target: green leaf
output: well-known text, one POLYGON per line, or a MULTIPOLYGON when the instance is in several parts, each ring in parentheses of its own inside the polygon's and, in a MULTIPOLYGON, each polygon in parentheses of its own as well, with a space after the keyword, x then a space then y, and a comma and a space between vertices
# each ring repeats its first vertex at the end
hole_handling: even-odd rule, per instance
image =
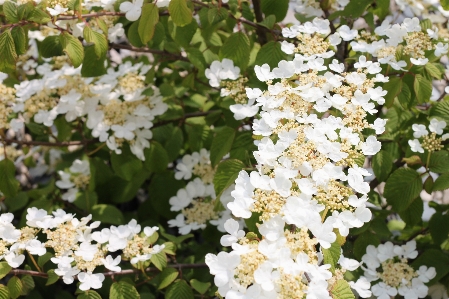
POLYGON ((388 82, 383 85, 383 89, 387 91, 387 94, 384 96, 385 100, 385 104, 389 109, 393 104, 394 100, 398 95, 401 91, 403 82, 402 84, 401 78, 397 77, 392 77, 394 78, 390 78, 389 82, 388 82))
POLYGON ((381 243, 378 237, 371 232, 369 231, 365 231, 357 237, 356 241, 354 243, 353 249, 355 257, 359 260, 361 260, 362 256, 366 253, 366 249, 368 245, 372 245, 377 246, 381 243))
POLYGON ((323 254, 323 258, 324 264, 328 264, 331 265, 330 271, 335 274, 335 270, 341 255, 341 248, 338 242, 334 242, 329 249, 322 248, 323 254))
POLYGON ((273 68, 277 66, 279 61, 284 60, 286 60, 288 56, 281 49, 281 44, 278 42, 274 41, 270 41, 261 47, 261 48, 257 54, 255 64, 258 65, 262 65, 266 63, 271 67, 269 68, 273 68))
POLYGON ((3 11, 8 22, 11 23, 18 23, 19 20, 18 17, 17 11, 17 7, 15 3, 11 1, 5 1, 3 4, 3 11))
POLYGON ((13 38, 16 52, 19 55, 25 54, 28 48, 28 42, 25 30, 20 26, 16 26, 18 27, 14 27, 11 31, 11 34, 13 38))
POLYGON ((330 292, 333 299, 354 299, 355 297, 352 291, 348 282, 342 279, 337 281, 336 281, 334 285, 331 286, 330 292))
POLYGON ((341 13, 337 14, 343 16, 348 17, 354 19, 356 19, 362 16, 370 5, 375 1, 372 0, 352 0, 348 2, 348 4, 341 13))
POLYGON ((288 9, 289 0, 262 0, 261 3, 261 9, 265 16, 274 15, 276 18, 276 22, 280 22, 286 17, 288 9))
POLYGON ((403 83, 402 86, 401 90, 397 96, 398 100, 402 107, 403 107, 406 109, 408 109, 412 107, 413 106, 412 95, 412 94, 407 84, 403 83))
POLYGON ((38 257, 37 264, 38 262, 39 267, 43 268, 42 267, 53 257, 53 254, 49 252, 47 252, 43 255, 38 257))
POLYGON ((141 170, 143 166, 141 161, 132 153, 128 147, 122 147, 122 154, 116 154, 114 151, 111 155, 111 164, 114 171, 118 176, 128 181, 132 179, 135 174, 141 170))
POLYGON ((98 59, 104 57, 106 54, 108 50, 108 43, 107 39, 104 34, 99 33, 93 30, 92 30, 90 26, 85 26, 83 32, 84 39, 89 43, 93 43, 94 45, 94 51, 98 59))
POLYGON ((377 8, 373 9, 373 13, 377 15, 379 18, 383 20, 384 18, 390 14, 390 9, 389 11, 390 5, 390 1, 388 0, 376 0, 376 7, 377 8))
POLYGON ((225 42, 223 46, 220 50, 220 59, 227 58, 233 60, 234 64, 240 67, 241 71, 244 71, 249 62, 250 52, 250 43, 247 35, 242 32, 238 32, 231 34, 225 42))
POLYGON ((76 198, 73 204, 79 208, 85 211, 91 211, 92 207, 98 203, 98 198, 97 193, 93 191, 83 190, 77 194, 76 198))
POLYGON ((60 41, 63 51, 67 54, 75 68, 79 67, 82 63, 84 58, 84 49, 81 42, 78 39, 67 32, 64 32, 59 35, 60 41))
POLYGON ((246 166, 239 160, 234 159, 230 159, 221 162, 218 166, 214 179, 214 186, 216 194, 220 195, 222 191, 229 187, 229 186, 233 184, 239 173, 246 166))
POLYGON ((186 281, 182 280, 178 280, 169 287, 165 295, 165 299, 193 299, 194 295, 192 290, 186 282, 186 281))
POLYGON ((444 10, 449 10, 449 0, 441 0, 440 3, 444 10))
MULTIPOLYGON (((17 53, 16 53, 14 40, 11 34, 11 30, 5 30, 0 36, 0 72, 10 73, 15 70, 15 66, 17 57, 17 53)), ((10 1, 6 2, 7 3, 10 1)))
POLYGON ((114 206, 106 204, 100 204, 92 206, 92 212, 91 210, 92 215, 92 219, 100 221, 104 223, 119 225, 124 223, 124 220, 122 212, 114 206))
POLYGON ((192 151, 200 151, 200 149, 204 147, 204 143, 207 139, 210 134, 210 128, 209 126, 201 125, 191 125, 193 126, 188 126, 187 130, 188 136, 188 142, 189 146, 192 151))
POLYGON ((436 249, 426 249, 412 264, 412 268, 418 269, 422 265, 429 267, 435 267, 436 271, 436 275, 427 285, 432 285, 434 284, 447 274, 449 273, 449 267, 446 265, 449 265, 449 256, 440 250, 436 249))
POLYGON ((81 75, 84 77, 95 77, 100 76, 106 74, 107 71, 104 64, 106 56, 107 55, 101 56, 103 57, 98 58, 96 53, 95 52, 95 46, 93 45, 89 45, 85 47, 84 48, 84 57, 83 64, 81 70, 81 75))
POLYGON ((212 26, 224 20, 229 17, 229 13, 228 10, 223 7, 219 8, 218 7, 214 7, 209 9, 208 10, 208 20, 210 24, 209 26, 212 26))
POLYGON ((173 22, 169 22, 168 24, 168 28, 171 36, 176 43, 185 48, 189 47, 190 43, 191 43, 192 39, 196 32, 198 27, 196 20, 192 20, 190 23, 184 26, 178 26, 173 22))
POLYGON ((430 159, 428 167, 429 167, 430 171, 438 173, 445 173, 449 172, 449 152, 445 150, 441 150, 441 151, 431 153, 430 159))
POLYGON ((160 277, 159 281, 160 281, 158 288, 159 290, 164 288, 168 286, 178 277, 179 273, 176 269, 172 268, 166 268, 160 273, 160 277))
POLYGON ((269 29, 272 29, 274 26, 276 21, 276 17, 274 15, 270 15, 263 20, 263 21, 258 23, 258 24, 263 26, 269 29))
POLYGON ((189 59, 192 64, 202 72, 204 71, 206 64, 206 62, 204 58, 204 54, 197 48, 195 48, 191 47, 191 48, 186 49, 188 59, 189 59))
POLYGON ((213 140, 211 147, 210 154, 211 163, 213 168, 218 164, 223 157, 225 155, 229 152, 232 146, 235 136, 235 130, 229 127, 224 127, 218 132, 213 140))
POLYGON ((14 212, 26 206, 28 202, 28 196, 26 192, 19 192, 16 196, 10 197, 6 197, 5 202, 6 206, 8 207, 8 211, 10 212, 14 212))
POLYGON ((144 150, 145 160, 143 165, 145 169, 151 172, 155 172, 156 173, 165 171, 169 162, 167 151, 165 149, 159 142, 152 141, 149 148, 144 150))
POLYGON ((440 175, 434 182, 432 191, 441 191, 449 188, 449 173, 443 173, 445 174, 440 175))
POLYGON ((5 160, 0 161, 0 190, 4 195, 8 197, 12 197, 16 196, 18 187, 19 187, 19 183, 15 178, 15 174, 16 170, 14 164, 11 160, 7 159, 3 159, 5 160))
POLYGON ((131 45, 136 47, 140 47, 144 46, 144 45, 141 40, 138 30, 140 21, 140 19, 132 23, 127 32, 127 37, 131 45))
POLYGON ((32 21, 41 24, 45 24, 51 21, 51 18, 49 14, 43 10, 39 8, 36 7, 31 13, 31 16, 27 19, 30 21, 32 21))
POLYGON ((174 159, 178 157, 180 151, 184 144, 184 137, 180 128, 176 127, 171 132, 169 138, 165 141, 164 146, 165 150, 166 149, 168 155, 169 161, 173 161, 174 159))
POLYGON ((444 69, 441 69, 440 66, 442 66, 438 63, 427 63, 424 67, 427 73, 431 76, 436 79, 441 79, 444 74, 444 69))
POLYGON ((53 284, 59 280, 59 276, 54 272, 54 269, 50 269, 47 273, 48 275, 48 277, 47 281, 45 285, 48 286, 53 284))
POLYGON ((442 101, 440 102, 439 102, 435 105, 431 107, 429 114, 432 117, 437 117, 442 119, 448 123, 449 123, 449 101, 442 101))
MULTIPOLYGON (((100 295, 95 291, 91 289, 77 296, 77 299, 102 299, 100 295)), ((137 298, 141 298, 139 297, 134 297, 137 298)))
POLYGON ((12 269, 6 261, 2 261, 4 262, 0 262, 0 279, 1 279, 7 275, 10 271, 12 269))
POLYGON ((415 91, 418 102, 419 103, 425 103, 429 101, 432 91, 432 82, 429 80, 425 79, 422 75, 418 74, 415 76, 414 85, 414 91, 415 91))
POLYGON ((140 296, 135 287, 129 283, 124 281, 119 281, 121 282, 116 282, 111 285, 110 292, 110 299, 135 299, 140 298, 140 296))
POLYGON ((39 51, 41 55, 45 58, 51 58, 55 56, 59 56, 63 55, 63 49, 60 41, 59 36, 47 36, 42 42, 39 48, 39 51))
POLYGON ((0 284, 0 299, 9 299, 10 297, 9 289, 4 285, 2 284, 0 284))
POLYGON ((195 279, 191 279, 190 281, 190 285, 199 293, 203 295, 204 295, 209 288, 210 288, 211 284, 212 283, 208 282, 207 283, 199 281, 195 279))
POLYGON ((145 44, 149 42, 152 38, 154 34, 156 25, 159 21, 159 11, 157 6, 153 3, 145 3, 142 8, 142 14, 139 23, 138 27, 138 31, 141 41, 145 44))
POLYGON ((21 280, 23 287, 21 295, 24 296, 28 295, 34 288, 35 286, 34 280, 32 276, 30 275, 25 275, 21 277, 21 280))
POLYGON ((379 182, 385 182, 388 177, 388 176, 392 170, 393 164, 393 160, 392 156, 386 151, 382 150, 375 155, 374 156, 372 160, 372 167, 375 175, 379 182))
POLYGON ((164 252, 160 252, 156 254, 154 254, 152 255, 150 260, 154 265, 157 268, 161 271, 167 266, 167 258, 165 253, 164 252))
POLYGON ((420 174, 414 170, 410 168, 401 168, 393 172, 390 176, 386 182, 384 193, 384 197, 386 198, 388 203, 392 205, 396 212, 400 212, 406 209, 412 203, 414 199, 418 197, 423 188, 420 174))
POLYGON ((408 207, 408 208, 398 213, 403 221, 408 225, 412 226, 417 224, 422 220, 422 216, 424 209, 423 202, 420 198, 416 198, 408 207))
POLYGON ((449 222, 449 214, 444 214, 444 215, 440 212, 436 212, 438 213, 433 214, 429 222, 429 225, 430 233, 435 244, 439 245, 449 238, 449 225, 447 225, 449 222))
POLYGON ((175 254, 176 249, 176 245, 172 242, 165 242, 164 244, 165 246, 163 250, 164 253, 171 255, 175 255, 176 253, 175 254))
POLYGON ((19 20, 27 19, 32 12, 35 8, 32 2, 27 2, 23 4, 18 6, 17 9, 17 15, 19 20))
POLYGON ((184 26, 190 23, 191 22, 193 17, 192 12, 187 5, 187 1, 185 0, 171 0, 168 9, 171 17, 174 23, 178 26, 184 26))
POLYGON ((10 296, 12 299, 16 299, 17 298, 21 295, 23 287, 22 281, 16 276, 14 276, 8 281, 7 286, 9 290, 10 296))

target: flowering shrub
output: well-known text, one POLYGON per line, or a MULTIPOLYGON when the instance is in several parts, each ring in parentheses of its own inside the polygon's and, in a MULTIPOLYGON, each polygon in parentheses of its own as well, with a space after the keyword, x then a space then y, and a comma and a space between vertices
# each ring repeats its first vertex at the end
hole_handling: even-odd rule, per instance
POLYGON ((382 1, 248 0, 22 1, 0 0, 0 221, 0 298, 121 298, 332 299, 371 298, 446 298, 449 281, 449 158, 448 145, 449 99, 448 95, 449 1, 382 1))

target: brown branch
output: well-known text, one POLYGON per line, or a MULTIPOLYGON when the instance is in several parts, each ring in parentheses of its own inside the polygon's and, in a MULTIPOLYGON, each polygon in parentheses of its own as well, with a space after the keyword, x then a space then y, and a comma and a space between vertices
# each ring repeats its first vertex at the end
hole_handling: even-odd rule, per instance
POLYGON ((59 142, 55 142, 35 141, 27 141, 8 139, 4 139, 0 141, 8 145, 14 143, 19 145, 38 146, 62 147, 66 147, 76 145, 86 145, 97 142, 95 141, 97 140, 89 140, 79 141, 59 142))
POLYGON ((182 118, 181 118, 170 120, 163 121, 156 123, 152 128, 157 127, 165 125, 171 123, 183 122, 188 118, 198 117, 202 116, 206 116, 212 113, 220 111, 221 110, 209 110, 211 111, 201 112, 188 113, 182 118))
MULTIPOLYGON (((16 269, 12 269, 8 274, 17 275, 28 275, 45 278, 48 278, 48 274, 44 272, 34 271, 30 270, 16 269)), ((197 264, 175 264, 167 265, 167 268, 174 268, 180 271, 183 269, 206 268, 208 266, 204 263, 197 264)), ((142 271, 139 269, 126 269, 128 270, 123 270, 119 272, 109 271, 102 274, 108 276, 114 276, 123 275, 136 274, 142 271)), ((145 269, 145 272, 156 272, 160 270, 155 267, 149 267, 145 269)))
MULTIPOLYGON (((252 0, 253 5, 254 9, 255 17, 257 22, 262 22, 263 20, 262 10, 261 7, 260 0, 252 0)), ((267 43, 267 39, 265 33, 264 27, 258 26, 257 25, 256 30, 257 34, 260 45, 263 45, 267 43)))

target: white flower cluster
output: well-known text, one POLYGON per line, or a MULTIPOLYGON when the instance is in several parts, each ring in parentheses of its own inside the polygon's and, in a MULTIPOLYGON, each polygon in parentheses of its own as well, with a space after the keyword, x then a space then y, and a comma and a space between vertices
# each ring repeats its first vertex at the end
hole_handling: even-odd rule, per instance
POLYGON ((356 41, 351 42, 351 46, 354 51, 368 53, 377 58, 378 62, 382 64, 387 64, 395 70, 405 71, 405 68, 409 68, 413 65, 425 65, 430 61, 426 56, 426 52, 432 51, 436 57, 440 57, 448 52, 449 43, 438 42, 438 32, 431 30, 422 30, 419 19, 415 17, 411 19, 407 18, 400 24, 391 24, 392 18, 386 18, 381 25, 375 29, 375 36, 367 32, 356 41))
POLYGON ((226 208, 227 204, 233 199, 230 194, 234 187, 232 186, 225 190, 220 197, 220 203, 217 202, 213 181, 215 170, 211 165, 210 154, 206 149, 201 149, 200 152, 195 152, 190 155, 186 153, 176 167, 177 171, 174 177, 179 180, 183 179, 190 180, 194 174, 195 178, 187 183, 186 187, 177 191, 177 195, 170 198, 169 202, 171 206, 170 211, 181 212, 176 218, 168 221, 169 227, 178 227, 180 234, 185 235, 194 230, 205 229, 208 223, 217 226, 218 231, 225 232, 224 225, 225 221, 232 217, 230 210, 226 208))
POLYGON ((67 192, 62 195, 62 199, 72 203, 74 202, 78 193, 80 189, 85 190, 89 184, 90 178, 90 166, 88 161, 83 161, 76 159, 72 164, 68 171, 57 171, 61 179, 55 183, 58 188, 63 189, 68 189, 67 192))
POLYGON ((209 80, 209 84, 213 87, 221 87, 221 96, 223 97, 230 96, 237 103, 229 106, 230 110, 234 113, 234 118, 237 120, 241 120, 247 117, 253 117, 259 111, 259 107, 254 105, 256 99, 262 92, 257 89, 253 90, 249 88, 245 88, 246 78, 240 77, 240 68, 235 66, 233 61, 225 58, 221 61, 214 61, 209 68, 205 70, 205 75, 209 80))
POLYGON ((436 272, 434 267, 421 266, 417 271, 408 265, 408 260, 417 258, 418 253, 416 250, 416 241, 409 241, 404 246, 394 245, 390 242, 379 245, 377 248, 372 245, 368 245, 366 253, 361 259, 366 266, 366 268, 362 266, 364 273, 362 277, 373 284, 371 289, 374 296, 380 299, 388 299, 398 294, 403 296, 406 299, 413 299, 424 298, 428 292, 428 288, 425 284, 436 276, 436 272))
MULTIPOLYGON (((42 78, 22 82, 15 86, 15 101, 12 106, 12 113, 21 113, 26 123, 33 121, 51 128, 55 120, 59 115, 63 115, 68 123, 77 120, 84 120, 93 137, 98 138, 100 142, 105 142, 109 148, 119 154, 124 143, 128 143, 132 152, 141 160, 145 159, 143 151, 151 145, 149 141, 152 137, 151 129, 155 117, 164 113, 168 107, 163 101, 158 89, 154 87, 148 87, 145 83, 145 74, 151 67, 140 63, 132 65, 129 61, 120 65, 117 70, 109 68, 107 74, 96 79, 90 78, 82 78, 80 74, 80 68, 76 69, 64 63, 59 69, 55 69, 56 65, 46 63, 38 67, 38 73, 42 74, 42 78)), ((17 118, 13 117, 10 127, 21 128, 12 122, 17 118)))
MULTIPOLYGON (((282 61, 272 71, 268 65, 256 66, 255 71, 259 80, 268 83, 268 89, 262 92, 254 91, 256 104, 262 108, 261 116, 253 122, 253 131, 260 139, 255 142, 258 148, 254 153, 257 163, 257 171, 250 172, 241 171, 236 181, 235 190, 231 193, 235 200, 227 205, 235 217, 249 218, 257 212, 262 223, 258 227, 262 240, 254 233, 244 234, 232 219, 225 224, 226 231, 231 234, 222 240, 222 246, 232 246, 231 253, 207 254, 206 260, 221 295, 228 299, 275 298, 331 298, 330 291, 346 270, 355 270, 360 264, 356 261, 340 257, 340 268, 331 273, 329 264, 322 265, 322 254, 317 251, 317 245, 326 250, 337 240, 337 235, 347 236, 350 228, 360 227, 371 219, 371 211, 366 207, 367 195, 370 189, 364 178, 370 173, 362 167, 366 155, 375 155, 381 148, 374 134, 363 140, 362 130, 372 128, 378 134, 384 133, 386 120, 377 119, 371 124, 367 122, 366 115, 377 113, 376 104, 383 104, 386 92, 375 83, 389 80, 378 73, 382 70, 377 63, 367 63, 364 55, 360 58, 355 71, 345 71, 345 66, 334 59, 330 65, 326 67, 324 59, 333 56, 332 46, 324 36, 330 32, 328 20, 315 20, 285 31, 284 35, 301 39, 307 38, 309 42, 294 46, 296 54, 293 61, 282 61)), ((352 285, 365 297, 370 297, 369 284, 362 280, 352 285)))
POLYGON ((435 118, 431 119, 428 127, 428 131, 425 125, 419 124, 413 124, 412 128, 414 132, 412 136, 416 139, 408 140, 411 150, 414 152, 424 153, 424 149, 430 152, 437 151, 443 149, 443 146, 441 142, 449 138, 449 134, 443 134, 443 131, 447 125, 445 121, 440 121, 435 118), (437 135, 442 135, 441 137, 437 137, 437 135))
POLYGON ((81 283, 79 286, 80 290, 98 289, 102 287, 102 283, 105 278, 102 273, 93 273, 97 266, 103 266, 112 271, 121 272, 119 264, 122 259, 129 260, 133 264, 149 260, 153 254, 157 254, 164 249, 166 245, 151 245, 155 240, 150 244, 149 239, 159 227, 145 227, 141 233, 141 226, 133 219, 127 225, 113 226, 97 231, 92 231, 100 226, 100 222, 96 221, 88 224, 92 217, 91 215, 78 219, 59 208, 50 215, 44 210, 33 207, 28 209, 26 214, 27 226, 17 230, 12 223, 14 216, 10 213, 0 214, 0 259, 4 259, 13 268, 17 268, 24 262, 25 258, 24 252, 27 251, 31 255, 43 256, 48 250, 55 255, 50 259, 57 267, 54 272, 63 279, 64 283, 72 284, 76 275, 81 283), (122 250, 122 255, 118 255, 114 258, 107 252, 116 252, 122 250), (46 236, 46 241, 39 241, 43 239, 37 236, 42 234, 46 236))
POLYGON ((402 12, 404 16, 414 16, 421 17, 424 19, 431 19, 433 23, 446 23, 449 16, 449 11, 444 10, 441 5, 439 0, 395 0, 396 5, 402 12))

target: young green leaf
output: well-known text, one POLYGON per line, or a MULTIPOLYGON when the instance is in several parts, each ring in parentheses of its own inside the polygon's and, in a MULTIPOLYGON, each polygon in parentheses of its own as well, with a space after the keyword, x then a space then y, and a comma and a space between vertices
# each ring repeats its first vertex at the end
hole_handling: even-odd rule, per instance
POLYGON ((112 224, 119 225, 124 223, 124 220, 123 213, 118 209, 114 206, 106 204, 100 204, 92 206, 92 212, 91 210, 93 220, 101 221, 103 223, 107 223, 112 224))
POLYGON ((191 22, 193 17, 192 12, 187 5, 187 1, 185 0, 171 0, 168 9, 171 17, 174 23, 178 26, 184 26, 190 23, 191 22))
POLYGON ((7 275, 10 271, 12 269, 6 261, 2 261, 4 262, 0 262, 0 279, 1 279, 7 275))
POLYGON ((274 19, 278 22, 280 22, 286 17, 288 9, 289 1, 290 0, 262 0, 261 3, 261 9, 265 16, 274 15, 276 19, 274 19))
POLYGON ((13 38, 15 47, 15 50, 18 56, 19 55, 25 54, 28 48, 28 43, 27 32, 20 26, 16 26, 18 27, 14 27, 11 31, 11 34, 13 38))
POLYGON ((17 12, 17 7, 15 3, 11 1, 5 1, 3 4, 3 11, 8 22, 11 23, 18 23, 19 20, 17 12))
POLYGON ((152 255, 150 260, 154 265, 157 268, 161 271, 167 266, 167 258, 165 253, 163 252, 158 252, 160 253, 154 254, 152 255))
POLYGON ((39 51, 42 57, 47 58, 51 58, 55 56, 59 56, 63 55, 63 49, 60 40, 59 36, 47 36, 42 42, 39 48, 39 51))
POLYGON ((83 63, 81 69, 81 75, 84 77, 95 77, 100 76, 106 74, 107 70, 106 70, 104 62, 105 62, 106 54, 98 59, 97 54, 95 51, 95 45, 89 45, 84 47, 84 58, 83 63))
POLYGON ((385 150, 381 150, 375 155, 374 156, 372 160, 372 166, 374 173, 376 177, 379 182, 385 182, 388 177, 388 176, 392 170, 393 163, 393 159, 390 154, 386 151, 385 150))
POLYGON ((221 162, 218 166, 214 179, 214 187, 217 195, 221 194, 222 191, 228 187, 233 184, 239 173, 245 166, 240 160, 233 159, 229 159, 221 162))
POLYGON ((31 13, 31 14, 28 18, 29 21, 32 21, 41 24, 45 24, 51 21, 51 18, 49 14, 40 8, 36 7, 31 13))
POLYGON ((419 103, 425 103, 429 101, 432 91, 432 82, 429 80, 425 79, 422 75, 418 74, 415 76, 414 85, 414 90, 416 94, 417 99, 419 103))
POLYGON ((181 280, 179 280, 175 282, 167 289, 165 296, 166 299, 193 299, 194 295, 192 290, 186 282, 187 281, 181 280))
POLYGON ((323 258, 324 264, 328 264, 331 265, 330 270, 333 274, 334 273, 337 265, 340 258, 341 252, 341 248, 338 242, 333 242, 335 243, 332 243, 330 248, 328 249, 322 248, 323 254, 323 258))
POLYGON ((139 22, 138 28, 138 32, 141 40, 143 44, 147 44, 152 38, 154 34, 156 24, 159 22, 159 11, 157 6, 153 3, 145 3, 142 8, 142 15, 139 22))
POLYGON ((16 53, 14 40, 11 34, 11 30, 5 30, 0 36, 0 72, 8 73, 14 71, 17 57, 17 53, 16 53))
POLYGON ((330 290, 330 293, 333 299, 354 299, 355 297, 348 282, 342 279, 337 281, 336 281, 334 285, 333 284, 330 290))
POLYGON ((60 41, 63 51, 67 54, 75 68, 79 67, 83 61, 84 57, 84 49, 81 42, 75 37, 69 33, 65 32, 64 32, 59 36, 60 40, 60 41))
POLYGON ((203 295, 204 295, 209 288, 210 288, 211 284, 210 282, 205 283, 205 282, 198 281, 197 279, 191 279, 190 282, 191 286, 199 293, 203 295))
POLYGON ((22 281, 16 276, 14 276, 8 281, 7 286, 9 290, 10 296, 10 298, 15 299, 19 297, 21 295, 23 287, 22 281))
POLYGON ((152 141, 149 148, 144 150, 145 159, 144 164, 144 168, 151 172, 162 172, 166 170, 169 162, 167 151, 165 149, 159 142, 152 141))
MULTIPOLYGON (((100 58, 106 55, 108 48, 108 43, 107 39, 104 35, 93 30, 92 30, 90 26, 85 26, 83 32, 84 39, 89 43, 93 43, 95 52, 97 58, 100 58)), ((94 66, 89 66, 92 67, 94 66)))
POLYGON ((162 289, 168 286, 178 277, 179 273, 176 269, 172 268, 165 268, 160 274, 160 280, 159 278, 160 283, 159 284, 158 289, 162 289))
POLYGON ((110 299, 123 299, 140 298, 140 296, 135 287, 129 283, 124 281, 119 281, 121 282, 115 282, 111 285, 110 292, 110 299))

